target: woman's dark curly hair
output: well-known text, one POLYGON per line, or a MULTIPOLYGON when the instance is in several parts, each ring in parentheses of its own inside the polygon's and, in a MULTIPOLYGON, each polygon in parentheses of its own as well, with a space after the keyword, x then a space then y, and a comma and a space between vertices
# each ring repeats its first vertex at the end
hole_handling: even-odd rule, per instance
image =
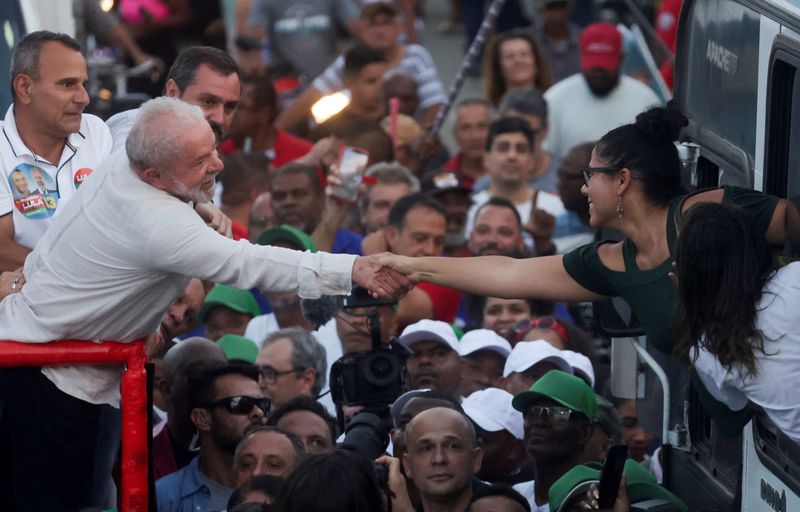
POLYGON ((659 205, 668 205, 672 199, 686 192, 681 180, 681 163, 674 142, 678 139, 681 128, 689 123, 687 118, 674 108, 655 107, 638 115, 634 123, 621 126, 606 133, 598 142, 594 152, 611 167, 628 168, 634 178, 642 182, 646 198, 659 205))
POLYGON ((770 250, 762 234, 757 232, 749 215, 739 208, 728 204, 700 203, 690 208, 676 248, 679 306, 683 315, 681 338, 676 347, 677 354, 685 358, 693 346, 701 346, 714 355, 727 371, 736 363, 742 366, 754 377, 757 372, 755 356, 757 351, 764 352, 764 335, 756 326, 757 309, 765 285, 774 273, 774 266, 770 250))

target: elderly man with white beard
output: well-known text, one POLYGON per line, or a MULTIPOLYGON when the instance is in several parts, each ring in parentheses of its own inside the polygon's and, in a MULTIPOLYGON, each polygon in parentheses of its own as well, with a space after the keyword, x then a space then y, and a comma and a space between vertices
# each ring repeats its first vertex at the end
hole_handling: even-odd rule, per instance
MULTIPOLYGON (((357 283, 377 295, 397 296, 410 289, 410 282, 395 272, 381 267, 374 256, 331 255, 252 245, 246 240, 232 241, 213 230, 193 209, 194 204, 208 201, 214 192, 215 177, 223 168, 216 151, 214 134, 198 107, 165 96, 145 103, 127 140, 125 152, 117 152, 98 169, 96 178, 86 182, 27 258, 24 272, 29 278, 22 291, 0 301, 0 339, 37 343, 65 339, 134 341, 155 331, 165 310, 182 294, 193 277, 245 289, 256 287, 269 291, 295 291, 302 297, 345 294, 357 283)), ((14 471, 5 511, 21 506, 39 510, 73 510, 86 507, 96 440, 98 404, 119 405, 119 369, 115 367, 60 366, 43 368, 12 368, 0 370, 0 390, 4 404, 2 422, 14 436, 2 440, 0 470, 14 471), (32 460, 57 459, 59 464, 44 468, 32 460)))

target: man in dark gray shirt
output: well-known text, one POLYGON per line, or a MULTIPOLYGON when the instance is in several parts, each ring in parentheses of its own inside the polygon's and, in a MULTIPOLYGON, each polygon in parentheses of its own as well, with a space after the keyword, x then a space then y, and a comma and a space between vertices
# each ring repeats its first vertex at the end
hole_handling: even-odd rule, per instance
POLYGON ((316 77, 338 56, 337 47, 337 28, 346 28, 351 35, 356 33, 359 14, 359 9, 353 0, 254 0, 250 10, 248 22, 248 35, 262 39, 267 35, 269 43, 269 66, 274 68, 284 65, 292 65, 296 73, 303 76, 310 81, 316 77))
POLYGON ((570 21, 572 6, 572 0, 538 0, 534 3, 538 8, 538 15, 532 27, 533 34, 549 65, 553 83, 557 82, 580 71, 579 61, 580 51, 578 40, 582 29, 570 21))

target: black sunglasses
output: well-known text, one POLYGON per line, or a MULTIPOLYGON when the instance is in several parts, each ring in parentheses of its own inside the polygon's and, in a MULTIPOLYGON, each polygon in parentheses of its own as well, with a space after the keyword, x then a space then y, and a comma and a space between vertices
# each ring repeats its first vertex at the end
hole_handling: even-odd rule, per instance
POLYGON ((623 168, 615 167, 586 167, 581 170, 585 183, 588 185, 591 178, 594 173, 613 174, 620 171, 623 168))
POLYGON ((225 407, 229 413, 236 415, 246 415, 250 413, 254 407, 258 407, 265 415, 269 413, 271 406, 271 402, 269 398, 265 397, 235 396, 225 398, 209 403, 202 405, 202 407, 207 408, 225 407))

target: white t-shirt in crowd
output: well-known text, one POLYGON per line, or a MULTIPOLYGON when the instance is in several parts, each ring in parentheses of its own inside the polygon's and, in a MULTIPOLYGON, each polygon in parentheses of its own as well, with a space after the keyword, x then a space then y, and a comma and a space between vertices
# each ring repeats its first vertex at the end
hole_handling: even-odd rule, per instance
POLYGON ((0 124, 2 135, 0 139, 0 216, 13 214, 14 238, 16 243, 31 248, 35 246, 84 181, 111 152, 112 140, 108 128, 98 117, 83 113, 79 131, 68 136, 59 161, 53 164, 36 155, 25 145, 18 132, 12 104, 8 109, 4 119, 0 124))
POLYGON ((263 343, 267 336, 281 329, 273 312, 257 316, 251 319, 243 336, 254 341, 260 349, 263 347, 263 343))
POLYGON ((796 262, 779 269, 766 285, 762 297, 757 306, 756 327, 764 334, 764 352, 755 351, 757 375, 752 377, 739 365, 734 365, 730 371, 724 369, 716 357, 705 349, 692 350, 692 359, 697 355, 694 365, 698 375, 712 396, 733 410, 741 410, 750 402, 760 406, 766 414, 787 436, 800 444, 800 395, 797 391, 800 386, 800 299, 800 262, 796 262))
MULTIPOLYGON (((263 290, 296 291, 302 297, 345 294, 352 288, 351 273, 356 256, 294 251, 228 239, 207 226, 190 204, 145 183, 131 170, 125 151, 118 151, 99 167, 95 178, 86 182, 63 210, 26 260, 24 271, 28 280, 21 292, 7 297, 0 304, 0 339, 28 342, 43 342, 64 339, 132 341, 144 337, 156 329, 164 312, 184 291, 190 279, 194 277, 243 289, 258 287, 263 290)), ((64 392, 87 402, 117 404, 119 399, 119 371, 115 367, 47 367, 42 372, 64 392)))
POLYGON ((620 77, 619 85, 605 97, 597 97, 590 90, 582 74, 575 74, 555 84, 544 95, 548 105, 548 132, 542 147, 561 158, 573 147, 581 143, 596 141, 612 129, 627 123, 633 122, 637 114, 651 107, 661 103, 659 98, 649 87, 638 81, 624 75, 620 77))
POLYGON ((535 503, 535 481, 531 480, 531 481, 524 482, 514 485, 513 484, 513 489, 520 493, 528 502, 531 508, 531 512, 550 512, 549 503, 546 503, 540 506, 535 503))
MULTIPOLYGON (((405 47, 405 52, 394 68, 387 71, 386 76, 390 76, 392 72, 400 71, 410 76, 417 82, 417 91, 420 98, 419 110, 421 111, 446 100, 445 92, 434 62, 428 51, 423 46, 412 44, 405 47)), ((312 82, 313 86, 323 94, 330 94, 344 89, 344 57, 340 55, 327 69, 312 82)))
POLYGON ((322 395, 318 401, 324 405, 333 416, 337 415, 330 391, 329 383, 331 367, 335 361, 342 357, 343 353, 341 342, 336 327, 336 319, 334 318, 312 333, 320 344, 325 348, 327 363, 327 381, 321 393, 322 395))

